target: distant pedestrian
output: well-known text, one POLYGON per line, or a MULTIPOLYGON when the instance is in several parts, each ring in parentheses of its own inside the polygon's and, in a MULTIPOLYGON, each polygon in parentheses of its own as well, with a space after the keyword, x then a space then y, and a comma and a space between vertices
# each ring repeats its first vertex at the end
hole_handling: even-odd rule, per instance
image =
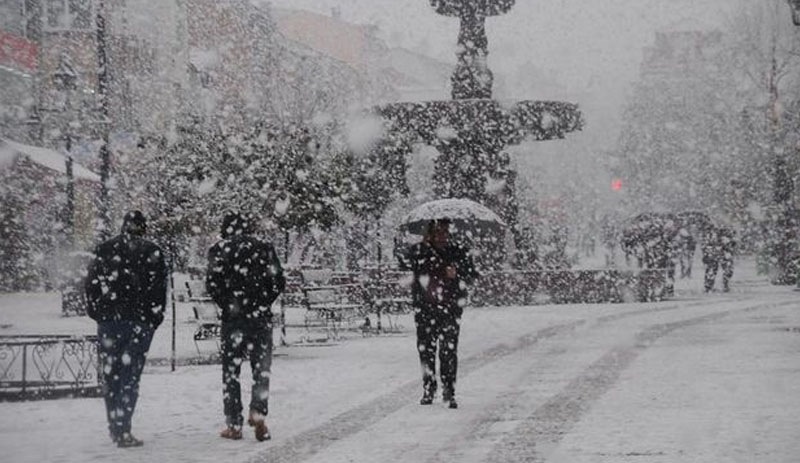
POLYGON ((681 278, 691 278, 693 261, 697 246, 696 241, 692 233, 685 227, 681 227, 676 238, 676 246, 678 253, 680 268, 681 278))
POLYGON ((268 414, 268 408, 273 342, 273 326, 271 306, 285 287, 285 279, 279 259, 272 245, 253 236, 255 225, 253 217, 231 212, 224 216, 221 233, 222 239, 211 247, 208 254, 208 266, 206 280, 207 291, 221 310, 222 375, 224 392, 223 399, 226 428, 219 434, 223 438, 237 440, 242 438, 243 423, 240 378, 241 365, 246 357, 250 360, 253 382, 248 419, 248 424, 253 427, 257 441, 263 441, 271 438, 265 419, 268 414))
POLYGON ((617 227, 612 223, 610 218, 606 217, 602 227, 602 241, 605 252, 605 263, 606 267, 616 267, 616 249, 620 240, 617 227))
POLYGON ((455 389, 457 374, 457 352, 460 329, 460 322, 467 296, 466 286, 478 276, 468 250, 450 241, 450 223, 447 219, 430 222, 423 241, 396 255, 402 269, 413 270, 412 299, 414 307, 417 338, 417 347, 422 369, 423 381, 423 395, 420 401, 422 405, 431 405, 437 389, 436 372, 436 358, 438 349, 443 396, 443 400, 448 403, 450 408, 457 408, 455 389))
POLYGON ((146 231, 146 219, 140 211, 132 211, 125 215, 120 234, 99 245, 95 251, 95 256, 89 267, 85 285, 88 315, 97 322, 99 343, 98 348, 102 373, 105 403, 111 439, 121 448, 142 446, 144 442, 131 435, 131 423, 138 397, 140 378, 155 330, 163 321, 167 289, 167 268, 162 250, 153 243, 143 238, 146 231))
POLYGON ((722 227, 719 234, 722 252, 720 264, 722 272, 722 276, 723 292, 730 292, 730 282, 733 276, 734 260, 737 244, 733 230, 727 227, 722 227))
POLYGON ((718 227, 710 226, 705 234, 703 244, 703 261, 706 267, 704 283, 704 288, 706 292, 712 291, 715 284, 716 276, 719 269, 722 269, 722 280, 723 292, 730 292, 730 283, 733 273, 734 257, 736 250, 736 243, 734 234, 732 230, 726 227, 718 227))

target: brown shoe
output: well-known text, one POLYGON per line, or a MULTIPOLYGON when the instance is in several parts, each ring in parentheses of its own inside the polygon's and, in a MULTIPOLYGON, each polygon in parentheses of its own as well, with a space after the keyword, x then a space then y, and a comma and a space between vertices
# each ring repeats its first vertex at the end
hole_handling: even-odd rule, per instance
POLYGON ((264 415, 254 411, 251 411, 248 420, 248 425, 254 427, 254 431, 256 440, 260 441, 271 440, 271 434, 270 434, 266 424, 264 415))
POLYGON ((220 432, 220 437, 222 438, 234 440, 239 440, 243 437, 241 428, 234 426, 228 426, 220 432))

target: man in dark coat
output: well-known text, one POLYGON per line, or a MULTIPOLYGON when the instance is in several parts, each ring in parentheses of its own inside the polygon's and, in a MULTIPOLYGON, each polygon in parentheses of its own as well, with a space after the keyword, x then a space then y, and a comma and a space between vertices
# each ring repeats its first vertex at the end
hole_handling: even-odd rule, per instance
POLYGON ((455 387, 457 372, 457 351, 460 328, 460 321, 467 296, 466 285, 471 284, 478 275, 468 251, 450 241, 449 220, 438 220, 430 223, 423 241, 411 247, 404 253, 399 253, 397 257, 401 268, 413 271, 412 302, 414 306, 418 351, 423 373, 423 396, 420 402, 423 406, 431 404, 436 393, 437 385, 435 374, 437 346, 440 365, 440 376, 443 388, 443 400, 449 403, 449 408, 456 408, 455 387))
POLYGON ((97 322, 99 343, 98 347, 102 371, 105 402, 111 438, 120 447, 139 447, 144 443, 131 434, 131 421, 138 398, 139 382, 154 332, 163 320, 167 288, 167 268, 162 250, 153 243, 143 238, 146 231, 146 221, 141 211, 132 211, 125 215, 120 234, 99 245, 95 251, 95 256, 89 267, 85 285, 88 315, 97 322))
POLYGON ((723 292, 730 291, 730 283, 733 273, 733 264, 736 247, 736 243, 733 231, 726 227, 718 227, 710 226, 705 234, 702 248, 703 254, 703 261, 706 266, 704 287, 706 292, 712 291, 714 286, 717 273, 721 267, 722 272, 722 277, 723 292))
POLYGON ((221 234, 222 239, 209 249, 206 282, 207 291, 221 310, 221 327, 222 361, 224 394, 223 401, 226 427, 219 435, 224 438, 237 440, 242 438, 242 410, 240 376, 241 364, 245 358, 249 357, 253 377, 252 396, 249 409, 248 424, 255 428, 256 439, 262 441, 271 438, 265 420, 268 413, 268 401, 273 347, 271 306, 285 287, 285 280, 280 262, 272 245, 253 236, 254 219, 232 212, 224 216, 221 234))

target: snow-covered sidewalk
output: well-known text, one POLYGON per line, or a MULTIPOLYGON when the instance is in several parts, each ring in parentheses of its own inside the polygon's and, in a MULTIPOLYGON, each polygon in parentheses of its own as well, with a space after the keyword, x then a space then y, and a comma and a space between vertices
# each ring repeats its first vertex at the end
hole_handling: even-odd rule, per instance
MULTIPOLYGON (((369 462, 425 461, 430 462, 534 461, 671 462, 696 461, 793 462, 800 453, 800 299, 790 288, 771 287, 744 268, 733 293, 704 295, 696 291, 697 281, 681 282, 677 299, 661 303, 546 306, 470 309, 465 313, 460 350, 459 410, 448 410, 439 402, 430 407, 419 406, 419 371, 412 330, 398 335, 359 337, 328 346, 278 348, 274 364, 269 422, 274 440, 258 444, 249 432, 243 441, 231 442, 216 437, 223 423, 220 365, 181 366, 173 373, 168 366, 148 366, 142 379, 140 401, 134 420, 134 433, 146 442, 143 448, 123 450, 113 446, 107 436, 102 399, 82 399, 0 404, 0 446, 6 462, 262 461, 369 462)), ((22 332, 93 332, 91 320, 32 314, 48 296, 32 296, 28 316, 3 314, 0 322, 22 332)), ((156 354, 170 351, 167 344, 153 346, 156 354)), ((167 322, 158 334, 169 340, 167 322)))

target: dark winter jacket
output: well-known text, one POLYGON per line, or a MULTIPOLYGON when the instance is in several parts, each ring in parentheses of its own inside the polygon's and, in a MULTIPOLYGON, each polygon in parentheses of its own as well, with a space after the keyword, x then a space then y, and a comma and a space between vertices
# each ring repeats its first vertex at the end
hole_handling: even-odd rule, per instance
POLYGON ((271 320, 271 305, 284 290, 285 280, 280 262, 272 245, 247 234, 237 234, 227 239, 223 239, 210 248, 208 255, 208 266, 206 278, 206 286, 209 296, 218 304, 222 312, 221 317, 223 322, 229 322, 253 320, 271 320))
POLYGON ((707 265, 713 265, 717 263, 728 262, 732 262, 736 251, 736 243, 733 231, 725 227, 721 227, 716 229, 711 230, 705 235, 702 249, 703 255, 703 262, 707 265))
POLYGON ((127 320, 148 323, 154 330, 163 322, 167 290, 167 268, 162 250, 152 242, 125 232, 97 246, 93 260, 89 266, 85 286, 89 316, 97 322, 127 320))
POLYGON ((411 270, 414 275, 412 286, 412 301, 418 313, 424 316, 435 316, 443 311, 459 318, 462 314, 467 295, 466 287, 478 277, 472 258, 463 248, 456 245, 450 244, 439 250, 425 241, 412 246, 405 252, 397 255, 400 267, 405 270, 411 270), (453 265, 456 269, 456 277, 451 279, 445 278, 446 267, 453 265))
POLYGON ((680 253, 687 255, 692 255, 696 250, 697 245, 694 236, 687 231, 683 230, 677 235, 675 246, 680 253))

